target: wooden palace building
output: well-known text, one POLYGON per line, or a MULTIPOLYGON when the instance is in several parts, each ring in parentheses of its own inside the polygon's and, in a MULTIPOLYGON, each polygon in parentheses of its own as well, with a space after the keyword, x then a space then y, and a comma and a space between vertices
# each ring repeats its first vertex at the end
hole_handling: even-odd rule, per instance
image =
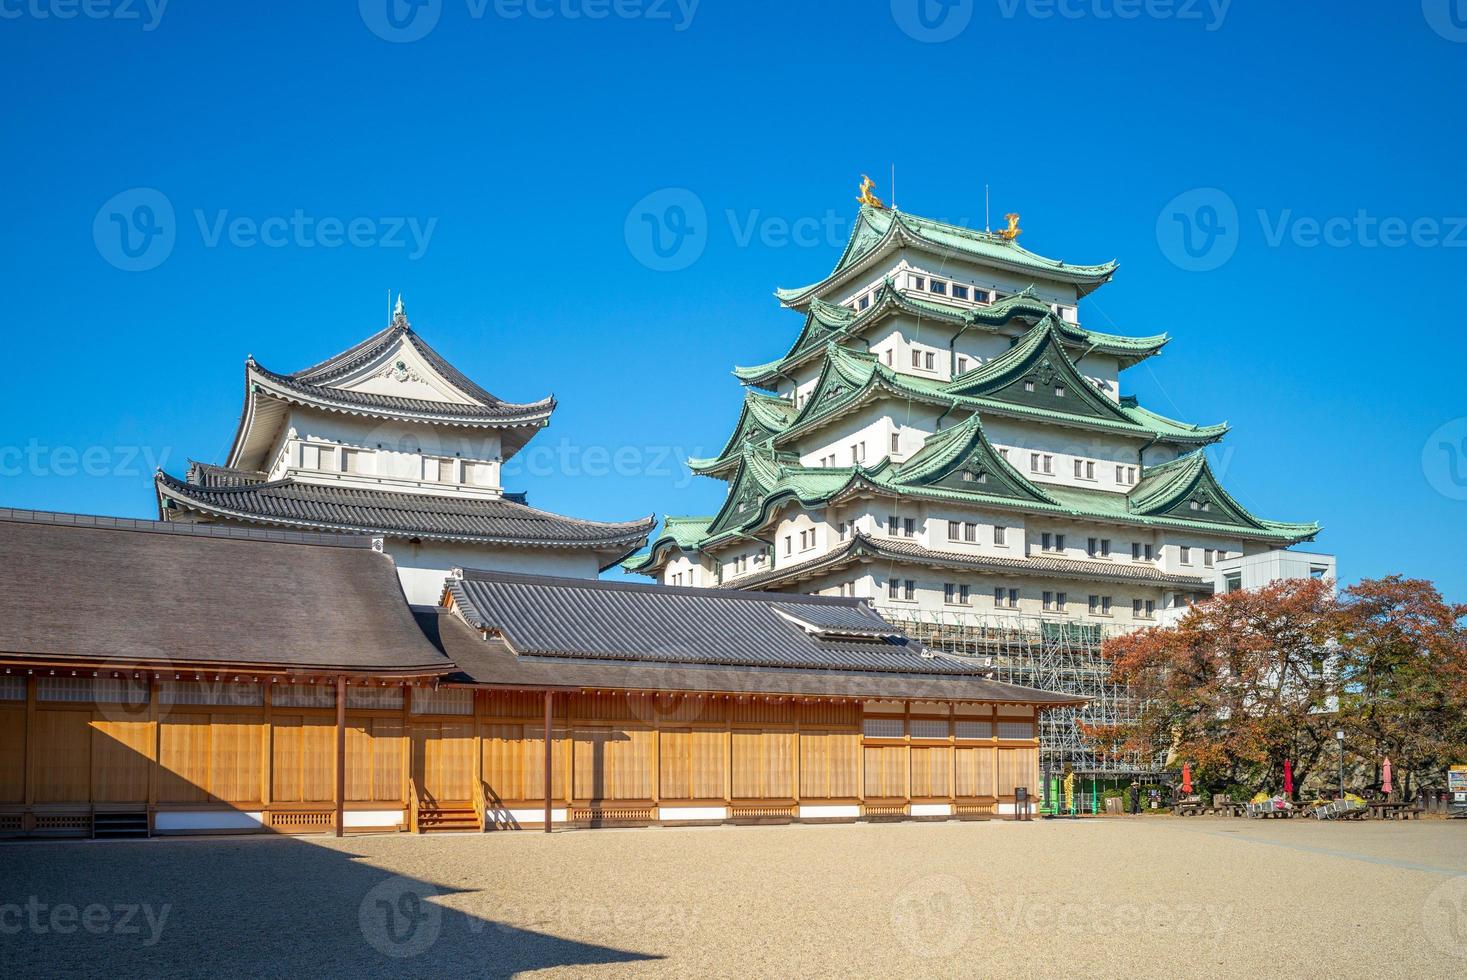
POLYGON ((666 823, 981 817, 1014 811, 1015 788, 1038 786, 1038 713, 1077 699, 993 681, 979 663, 922 649, 857 599, 650 586, 499 571, 452 570, 435 605, 410 605, 382 538, 0 510, 0 835, 112 836, 189 833, 478 830, 666 823))

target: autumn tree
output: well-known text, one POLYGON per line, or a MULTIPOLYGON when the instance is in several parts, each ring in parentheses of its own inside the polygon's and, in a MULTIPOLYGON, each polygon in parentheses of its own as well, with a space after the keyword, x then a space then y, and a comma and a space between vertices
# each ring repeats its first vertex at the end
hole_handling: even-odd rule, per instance
POLYGON ((1281 788, 1284 759, 1293 760, 1296 783, 1301 783, 1319 763, 1332 738, 1338 675, 1331 667, 1340 614, 1331 584, 1318 579, 1278 581, 1264 588, 1220 594, 1194 606, 1175 626, 1148 629, 1107 640, 1104 653, 1112 662, 1113 677, 1130 686, 1140 708, 1136 722, 1090 731, 1097 741, 1149 757, 1170 756, 1175 764, 1192 763, 1196 780, 1216 788, 1237 783, 1272 789, 1281 788))
POLYGON ((1384 755, 1392 758, 1396 788, 1409 795, 1417 785, 1437 785, 1447 765, 1467 762, 1467 631, 1464 627, 1467 605, 1447 603, 1430 581, 1392 576, 1377 580, 1365 580, 1344 590, 1339 604, 1337 633, 1342 683, 1340 723, 1369 778, 1380 780, 1379 764, 1384 755))

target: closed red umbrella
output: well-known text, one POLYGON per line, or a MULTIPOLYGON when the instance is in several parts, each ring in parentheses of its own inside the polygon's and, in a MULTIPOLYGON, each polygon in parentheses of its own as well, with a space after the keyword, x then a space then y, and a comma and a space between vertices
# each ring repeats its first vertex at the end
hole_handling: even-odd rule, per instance
POLYGON ((1383 762, 1382 771, 1382 779, 1381 790, 1388 798, 1392 792, 1392 770, 1391 763, 1388 757, 1385 757, 1383 762))
POLYGON ((1193 790, 1190 767, 1190 763, 1184 763, 1182 774, 1182 780, 1181 789, 1184 794, 1191 794, 1193 790))
POLYGON ((1294 791, 1294 786, 1291 760, 1286 759, 1284 763, 1284 790, 1286 798, 1292 798, 1294 791))

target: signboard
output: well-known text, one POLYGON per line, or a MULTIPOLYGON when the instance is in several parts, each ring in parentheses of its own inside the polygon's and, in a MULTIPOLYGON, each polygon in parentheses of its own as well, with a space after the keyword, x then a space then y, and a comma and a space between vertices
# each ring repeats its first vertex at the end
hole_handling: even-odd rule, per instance
POLYGON ((1448 789, 1454 804, 1467 804, 1467 765, 1452 766, 1448 771, 1448 789))

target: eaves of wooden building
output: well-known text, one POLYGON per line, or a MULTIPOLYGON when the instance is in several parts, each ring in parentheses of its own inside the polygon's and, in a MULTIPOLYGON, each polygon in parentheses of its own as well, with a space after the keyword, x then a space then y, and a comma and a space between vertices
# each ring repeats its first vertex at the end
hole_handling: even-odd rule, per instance
POLYGON ((367 539, 0 510, 0 836, 74 836, 185 833, 474 830, 627 824, 981 817, 1013 812, 1016 788, 1038 786, 1037 712, 1077 699, 991 681, 979 664, 923 650, 857 600, 686 589, 472 571, 454 573, 437 607, 407 605, 392 560, 367 539))

